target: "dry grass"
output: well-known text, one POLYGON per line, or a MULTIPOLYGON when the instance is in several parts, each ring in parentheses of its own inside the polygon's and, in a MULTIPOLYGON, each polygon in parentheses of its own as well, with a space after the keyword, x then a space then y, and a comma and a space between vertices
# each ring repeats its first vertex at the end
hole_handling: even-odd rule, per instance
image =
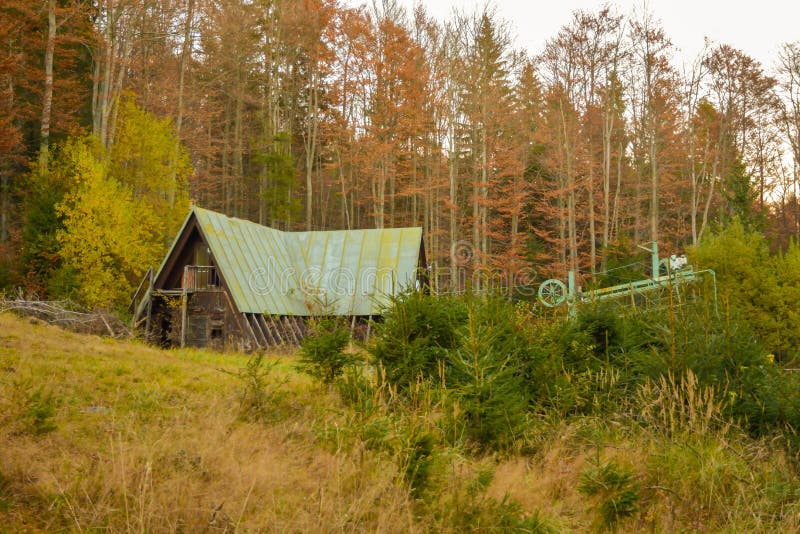
POLYGON ((384 423, 390 428, 387 440, 406 443, 410 429, 436 432, 436 418, 421 410, 406 414, 386 412, 386 390, 375 391, 377 411, 359 414, 344 405, 336 393, 295 372, 293 357, 277 357, 272 376, 283 394, 272 399, 273 414, 262 422, 242 422, 238 397, 242 383, 230 373, 245 366, 246 356, 190 350, 161 351, 143 345, 74 334, 0 313, 0 532, 106 530, 112 532, 431 532, 483 531, 510 513, 496 504, 514 501, 522 518, 540 514, 546 527, 536 531, 591 532, 605 528, 597 516, 602 497, 587 497, 578 490, 582 473, 596 465, 612 462, 635 472, 641 498, 636 515, 615 526, 620 532, 725 531, 800 531, 800 485, 792 460, 777 441, 752 440, 720 416, 725 393, 699 388, 691 376, 646 384, 631 401, 630 413, 539 423, 530 430, 535 452, 522 456, 477 458, 438 443, 436 465, 427 488, 414 498, 402 480, 402 455, 365 440, 366 431, 384 423))
POLYGON ((268 425, 238 421, 237 379, 217 370, 241 368, 246 358, 233 354, 221 355, 199 351, 161 351, 139 345, 74 334, 0 314, 0 524, 11 530, 85 530, 98 526, 113 531, 251 531, 300 532, 369 530, 391 532, 418 531, 405 490, 395 483, 395 468, 388 462, 354 450, 332 454, 319 444, 311 429, 329 416, 327 409, 337 404, 292 371, 289 365, 281 365, 288 394, 276 408, 281 420, 268 425), (24 425, 27 398, 39 388, 53 394, 55 431, 37 435, 24 425))

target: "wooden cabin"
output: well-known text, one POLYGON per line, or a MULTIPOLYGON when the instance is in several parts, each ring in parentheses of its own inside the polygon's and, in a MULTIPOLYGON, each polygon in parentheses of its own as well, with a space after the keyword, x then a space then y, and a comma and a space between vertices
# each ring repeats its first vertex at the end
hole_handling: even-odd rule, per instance
POLYGON ((425 254, 421 227, 335 231, 284 232, 194 206, 186 219, 158 270, 151 269, 133 297, 134 326, 143 331, 147 340, 165 346, 187 346, 250 350, 279 345, 297 345, 306 333, 306 319, 315 316, 346 316, 353 326, 379 314, 392 296, 409 288, 418 288, 424 285, 425 254))

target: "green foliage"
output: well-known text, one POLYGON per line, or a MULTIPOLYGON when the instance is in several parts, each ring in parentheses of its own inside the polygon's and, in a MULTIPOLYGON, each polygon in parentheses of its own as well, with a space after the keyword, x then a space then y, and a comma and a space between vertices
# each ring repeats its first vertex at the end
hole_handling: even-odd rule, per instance
POLYGON ((345 352, 350 340, 350 333, 340 318, 335 317, 316 318, 311 324, 311 334, 303 339, 300 349, 301 359, 298 366, 302 371, 320 380, 326 384, 331 384, 340 377, 345 369, 355 363, 356 359, 354 355, 345 352))
POLYGON ((272 144, 266 152, 257 153, 254 159, 263 166, 262 173, 266 176, 267 182, 261 193, 261 197, 265 204, 266 218, 275 226, 281 221, 289 221, 299 219, 302 209, 300 201, 292 192, 298 188, 297 173, 297 168, 291 152, 291 135, 287 132, 279 132, 275 137, 272 144))
POLYGON ((25 222, 22 236, 23 246, 21 261, 27 273, 27 285, 35 290, 47 287, 49 278, 58 267, 60 262, 59 250, 56 234, 61 225, 54 206, 63 199, 63 192, 55 188, 37 184, 31 194, 27 199, 25 207, 25 222))
POLYGON ((466 331, 460 333, 459 346, 447 353, 447 380, 456 440, 462 436, 483 447, 508 448, 523 432, 528 404, 527 392, 522 380, 521 362, 515 356, 515 339, 504 335, 503 329, 497 328, 486 320, 480 320, 475 309, 469 308, 466 331))
POLYGON ((751 176, 741 158, 736 158, 723 182, 723 193, 732 216, 748 230, 761 230, 765 225, 765 218, 763 213, 758 212, 755 208, 759 193, 751 176))
POLYGON ((55 157, 50 166, 50 174, 42 176, 34 172, 29 179, 29 192, 23 205, 24 221, 22 233, 22 252, 20 256, 21 272, 25 273, 25 283, 28 289, 38 293, 43 298, 49 295, 68 295, 74 284, 66 280, 63 273, 58 276, 59 280, 55 281, 50 279, 63 267, 56 233, 63 230, 63 224, 58 214, 56 207, 63 199, 75 171, 73 163, 68 158, 60 157, 62 150, 71 151, 71 142, 64 147, 54 147, 55 157))
POLYGON ((225 370, 221 371, 237 378, 242 385, 238 395, 240 407, 240 418, 246 421, 263 422, 273 421, 281 418, 280 404, 285 395, 282 387, 285 383, 285 379, 279 380, 272 377, 277 361, 270 362, 266 361, 263 353, 255 353, 247 362, 245 367, 235 372, 225 370))
POLYGON ((41 386, 26 396, 24 403, 24 408, 23 419, 27 430, 34 435, 42 435, 56 430, 57 426, 53 419, 56 413, 56 400, 52 392, 41 386))
POLYGON ((770 257, 765 238, 758 232, 746 230, 739 221, 735 220, 721 232, 705 237, 701 244, 690 250, 690 258, 696 269, 714 269, 717 277, 720 301, 734 313, 744 316, 755 332, 770 351, 784 352, 792 348, 786 340, 798 336, 800 324, 787 322, 787 308, 794 307, 795 303, 787 300, 787 295, 778 282, 774 261, 770 257))
POLYGON ((79 287, 78 292, 81 301, 90 307, 106 307, 122 303, 131 293, 133 280, 144 272, 148 261, 155 262, 156 257, 152 248, 152 236, 144 230, 145 221, 139 218, 131 191, 114 179, 105 176, 104 165, 94 157, 88 145, 73 144, 63 157, 73 158, 76 170, 76 186, 57 207, 65 228, 57 232, 57 238, 65 265, 74 269, 79 287))
MULTIPOLYGON (((530 444, 525 430, 533 414, 562 417, 600 415, 623 410, 642 385, 668 377, 694 376, 698 391, 724 391, 727 397, 719 403, 720 417, 738 422, 755 437, 800 426, 800 379, 784 372, 765 346, 764 332, 775 334, 787 332, 792 325, 757 320, 756 314, 775 319, 755 297, 734 307, 733 287, 760 283, 761 293, 777 299, 783 298, 778 283, 794 288, 800 253, 796 247, 774 263, 760 238, 751 236, 735 226, 713 246, 740 255, 720 267, 720 285, 728 302, 719 316, 710 296, 691 302, 669 303, 659 308, 637 309, 614 303, 580 306, 575 316, 561 321, 538 317, 528 308, 495 298, 441 298, 412 293, 398 298, 377 329, 369 350, 377 367, 385 371, 387 382, 401 394, 398 398, 408 406, 418 406, 413 399, 422 391, 444 415, 437 423, 450 444, 474 445, 483 450, 504 450, 530 444), (756 275, 761 265, 768 269, 764 279, 756 275)), ((778 309, 789 309, 788 300, 778 309)))
POLYGON ((342 401, 364 417, 368 417, 373 415, 379 410, 380 406, 376 399, 376 388, 358 367, 348 367, 335 383, 342 401))
POLYGON ((434 512, 440 517, 440 523, 446 525, 452 532, 497 532, 545 534, 553 534, 559 531, 537 510, 527 517, 521 505, 506 494, 500 499, 487 496, 485 492, 492 478, 492 472, 488 470, 478 470, 473 479, 454 488, 447 488, 447 492, 435 503, 440 508, 434 512))
MULTIPOLYGON (((598 275, 596 286, 598 288, 640 280, 648 276, 645 272, 643 266, 649 264, 650 256, 646 252, 631 245, 624 236, 620 236, 620 242, 615 244, 611 243, 605 251, 606 265, 605 271, 598 275), (631 256, 631 247, 636 251, 631 256)), ((592 284, 588 283, 585 289, 593 289, 592 284)))
POLYGON ((411 292, 393 298, 383 317, 383 321, 376 324, 372 345, 369 349, 376 363, 386 369, 388 381, 395 385, 402 391, 407 391, 414 387, 418 379, 435 380, 439 377, 439 363, 446 360, 447 350, 455 348, 458 344, 457 329, 466 321, 467 315, 465 300, 453 297, 434 297, 418 292, 411 292))
POLYGON ((782 346, 776 350, 778 356, 782 356, 786 359, 794 357, 800 357, 800 308, 796 305, 800 300, 800 246, 796 240, 792 240, 784 253, 778 255, 775 259, 776 280, 781 294, 786 305, 773 312, 780 313, 780 321, 784 327, 781 332, 782 338, 782 346))
POLYGON ((436 440, 434 435, 428 431, 415 427, 406 433, 401 453, 401 467, 404 480, 407 484, 413 496, 418 497, 430 484, 435 464, 435 450, 436 440))
POLYGON ((579 491, 585 495, 599 498, 598 511, 604 527, 609 528, 615 528, 621 521, 634 515, 637 511, 641 500, 640 485, 636 480, 633 471, 620 467, 614 462, 609 462, 598 466, 590 468, 581 473, 579 491))
POLYGON ((567 323, 561 334, 559 341, 567 365, 596 369, 600 366, 609 362, 621 351, 622 335, 620 321, 620 308, 614 304, 604 303, 593 303, 580 308, 576 317, 567 323))

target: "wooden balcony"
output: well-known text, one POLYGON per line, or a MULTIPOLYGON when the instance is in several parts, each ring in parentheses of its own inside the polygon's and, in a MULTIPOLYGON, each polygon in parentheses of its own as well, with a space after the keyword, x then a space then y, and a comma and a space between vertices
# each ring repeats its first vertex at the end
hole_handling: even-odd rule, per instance
POLYGON ((183 292, 190 293, 201 291, 213 291, 220 290, 220 281, 218 272, 216 266, 207 266, 185 265, 182 282, 182 288, 183 292))

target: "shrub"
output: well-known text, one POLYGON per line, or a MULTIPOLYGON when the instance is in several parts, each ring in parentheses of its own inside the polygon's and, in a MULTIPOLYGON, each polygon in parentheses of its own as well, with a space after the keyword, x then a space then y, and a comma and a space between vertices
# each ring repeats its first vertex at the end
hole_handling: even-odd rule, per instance
POLYGON ((690 249, 690 259, 696 268, 715 270, 721 301, 728 304, 733 312, 742 314, 770 351, 782 351, 789 347, 786 342, 798 329, 798 325, 786 322, 785 308, 795 304, 785 300, 786 292, 782 290, 778 282, 774 261, 770 258, 766 240, 761 233, 746 230, 737 220, 720 232, 705 237, 699 245, 690 249))
POLYGON ((523 432, 528 404, 527 392, 522 380, 520 362, 514 358, 515 348, 512 344, 513 339, 504 337, 502 329, 495 329, 478 318, 477 313, 470 309, 466 331, 461 334, 459 347, 448 352, 448 367, 447 380, 450 396, 452 423, 454 431, 453 439, 458 439, 463 436, 485 448, 507 448, 523 432))
POLYGON ((420 378, 424 380, 436 380, 439 375, 439 364, 446 360, 447 350, 454 348, 458 345, 458 329, 466 320, 466 303, 463 298, 451 297, 436 297, 416 292, 411 292, 393 298, 390 306, 384 313, 383 321, 376 325, 373 341, 369 349, 374 361, 386 370, 387 380, 403 392, 411 390, 420 378))
POLYGON ((575 318, 567 323, 562 344, 577 340, 589 349, 581 354, 570 354, 570 350, 565 350, 565 357, 569 358, 567 363, 592 368, 596 368, 604 363, 609 363, 619 352, 623 341, 620 323, 620 307, 610 303, 601 302, 588 305, 580 308, 575 318))
POLYGON ((311 323, 311 334, 303 339, 300 350, 301 359, 298 367, 304 372, 320 380, 326 384, 332 384, 343 372, 345 368, 353 364, 356 360, 354 355, 344 352, 350 341, 350 331, 345 327, 340 319, 334 318, 320 318, 311 323))
POLYGON ((588 496, 593 496, 599 499, 598 510, 603 526, 609 528, 615 528, 623 519, 633 516, 637 511, 641 499, 640 490, 640 485, 635 479, 633 471, 620 467, 613 461, 587 469, 581 473, 579 491, 588 496))
POLYGON ((404 481, 408 486, 412 496, 419 497, 429 484, 435 463, 435 450, 436 440, 434 435, 428 431, 415 427, 407 431, 401 450, 401 471, 404 481))
POLYGON ((54 419, 56 412, 56 399, 51 391, 47 391, 41 386, 29 394, 25 400, 25 409, 23 415, 24 422, 27 429, 31 434, 40 435, 48 433, 58 429, 54 419))
POLYGON ((280 414, 277 409, 285 394, 282 387, 286 380, 278 381, 274 380, 270 377, 278 361, 269 362, 265 361, 263 353, 256 353, 248 361, 245 367, 235 372, 224 370, 220 371, 240 379, 242 385, 239 395, 240 411, 239 418, 249 421, 271 421, 279 418, 280 414))

